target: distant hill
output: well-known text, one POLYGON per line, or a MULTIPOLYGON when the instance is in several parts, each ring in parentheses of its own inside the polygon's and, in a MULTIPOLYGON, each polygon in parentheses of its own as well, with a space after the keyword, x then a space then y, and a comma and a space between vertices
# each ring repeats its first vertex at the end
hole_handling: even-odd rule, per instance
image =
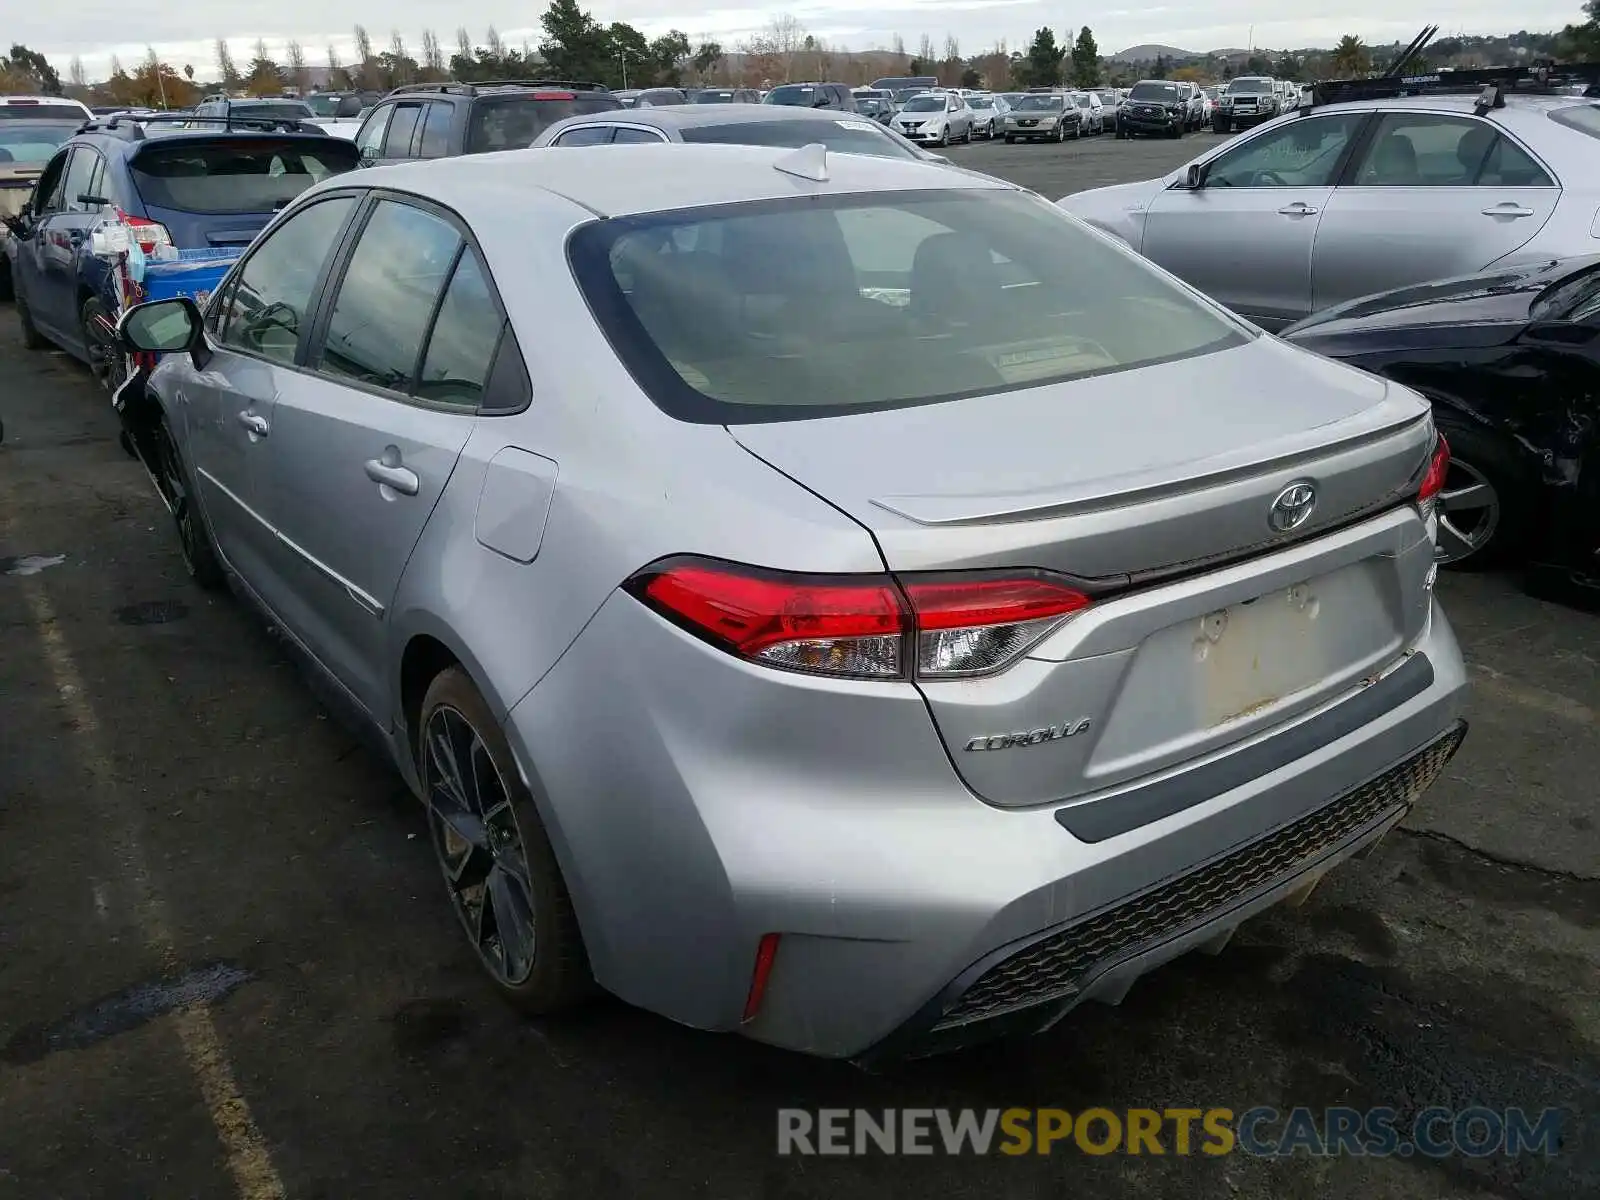
POLYGON ((1185 59, 1202 57, 1201 53, 1160 44, 1141 44, 1108 56, 1111 62, 1153 62, 1159 57, 1170 59, 1185 59))

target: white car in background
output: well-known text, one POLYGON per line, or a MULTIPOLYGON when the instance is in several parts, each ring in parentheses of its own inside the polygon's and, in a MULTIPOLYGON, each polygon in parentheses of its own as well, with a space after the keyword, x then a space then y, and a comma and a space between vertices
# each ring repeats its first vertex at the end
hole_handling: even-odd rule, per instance
POLYGON ((972 140, 975 114, 961 94, 953 91, 929 91, 910 97, 891 121, 891 128, 913 143, 923 145, 947 146, 956 141, 968 142, 972 140))

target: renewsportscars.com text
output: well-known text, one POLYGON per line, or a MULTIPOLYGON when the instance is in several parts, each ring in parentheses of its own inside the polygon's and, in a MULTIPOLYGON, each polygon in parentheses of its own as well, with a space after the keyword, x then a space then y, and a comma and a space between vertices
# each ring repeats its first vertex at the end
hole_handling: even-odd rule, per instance
POLYGON ((1241 1152, 1259 1157, 1315 1156, 1418 1157, 1555 1155, 1561 1142, 1562 1109, 1546 1109, 1533 1114, 1517 1108, 1427 1108, 1408 1118, 1392 1108, 1294 1108, 1286 1112, 1260 1105, 1237 1113, 1229 1108, 1088 1109, 1075 1113, 1058 1108, 960 1109, 779 1109, 777 1147, 778 1155, 1044 1155, 1055 1153, 1224 1156, 1241 1152))

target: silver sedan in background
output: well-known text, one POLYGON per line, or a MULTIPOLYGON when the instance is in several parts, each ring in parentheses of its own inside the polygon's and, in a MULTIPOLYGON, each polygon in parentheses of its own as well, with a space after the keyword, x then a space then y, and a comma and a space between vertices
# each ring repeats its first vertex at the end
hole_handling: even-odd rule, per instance
POLYGON ((967 97, 967 103, 974 116, 974 133, 987 139, 994 139, 1003 127, 1004 118, 1011 110, 1011 105, 1004 95, 990 93, 979 93, 967 97))
POLYGON ((953 91, 923 92, 910 98, 890 121, 890 128, 911 142, 923 145, 946 146, 957 141, 968 142, 972 140, 976 117, 963 96, 953 91))
POLYGON ((1329 105, 1281 117, 1204 154, 1160 179, 1080 192, 1058 201, 1064 209, 1100 227, 1264 328, 1277 329, 1320 309, 1391 288, 1594 251, 1593 228, 1600 197, 1600 104, 1566 96, 1508 96, 1504 107, 1477 114, 1473 96, 1445 95, 1329 105))

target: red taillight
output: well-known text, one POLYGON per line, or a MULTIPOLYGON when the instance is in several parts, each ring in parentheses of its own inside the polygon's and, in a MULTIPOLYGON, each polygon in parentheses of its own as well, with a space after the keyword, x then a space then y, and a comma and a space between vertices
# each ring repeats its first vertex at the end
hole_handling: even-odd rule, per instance
POLYGON ((928 678, 949 678, 990 673, 1012 663, 1067 617, 1091 604, 1089 596, 1042 572, 977 572, 966 575, 908 576, 898 581, 882 575, 809 576, 682 557, 657 564, 630 580, 626 589, 668 619, 734 654, 772 666, 825 675, 875 679, 928 678))
POLYGON ((557 99, 566 100, 572 100, 576 99, 576 95, 570 92, 548 91, 536 91, 533 96, 542 100, 553 100, 557 99))
POLYGON ((766 991, 779 942, 780 934, 767 932, 760 940, 750 986, 742 1018, 745 1023, 752 1020, 758 1013, 766 991))
POLYGON ((159 222, 126 214, 119 211, 118 216, 121 222, 129 227, 133 237, 145 254, 152 254, 158 246, 174 246, 175 242, 166 227, 159 222))
POLYGON ((1420 485, 1417 498, 1419 502, 1431 501, 1443 490, 1448 472, 1450 457, 1449 446, 1444 436, 1440 434, 1427 470, 1420 485))

